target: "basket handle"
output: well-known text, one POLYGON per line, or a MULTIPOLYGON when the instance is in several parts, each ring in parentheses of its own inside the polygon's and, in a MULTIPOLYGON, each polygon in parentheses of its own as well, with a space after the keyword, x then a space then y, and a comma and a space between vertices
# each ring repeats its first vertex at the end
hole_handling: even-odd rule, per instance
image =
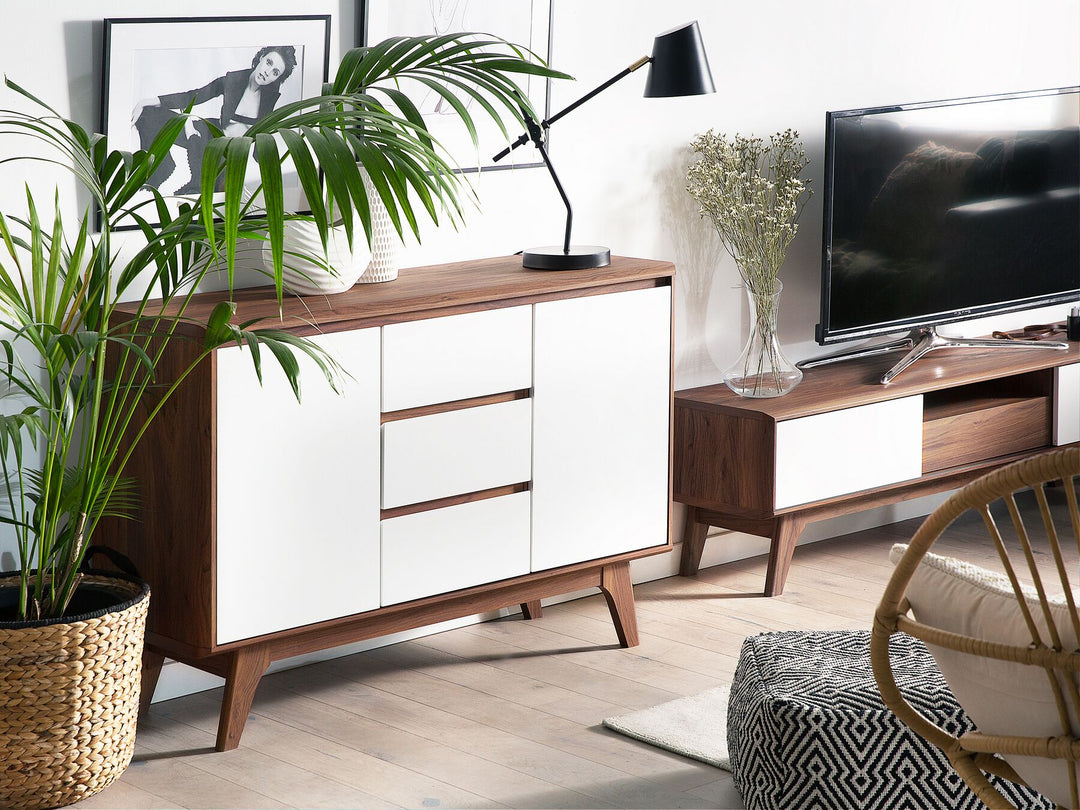
POLYGON ((90 545, 86 551, 79 569, 83 573, 89 573, 93 570, 90 565, 91 559, 98 554, 105 556, 117 569, 131 576, 141 579, 141 576, 137 568, 130 558, 115 549, 102 545, 90 545))

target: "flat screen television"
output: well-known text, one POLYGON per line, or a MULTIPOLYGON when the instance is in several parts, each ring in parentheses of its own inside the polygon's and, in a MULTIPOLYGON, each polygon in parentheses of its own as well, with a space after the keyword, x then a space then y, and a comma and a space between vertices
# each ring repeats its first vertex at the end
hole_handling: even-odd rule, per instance
POLYGON ((828 112, 826 118, 821 316, 815 335, 821 345, 909 330, 910 336, 880 350, 919 344, 919 335, 936 337, 935 325, 1080 300, 1080 86, 1020 93, 828 112))

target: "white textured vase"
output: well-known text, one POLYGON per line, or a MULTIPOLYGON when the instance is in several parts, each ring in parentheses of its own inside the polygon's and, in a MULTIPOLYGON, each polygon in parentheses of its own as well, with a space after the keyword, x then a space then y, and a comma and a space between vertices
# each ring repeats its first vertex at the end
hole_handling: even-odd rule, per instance
MULTIPOLYGON (((352 248, 342 225, 331 229, 325 251, 321 242, 317 228, 312 221, 295 220, 284 223, 284 256, 283 283, 286 288, 298 295, 338 294, 352 287, 370 266, 372 256, 361 224, 357 221, 353 230, 352 248), (309 257, 319 257, 318 261, 309 257)), ((269 241, 262 248, 262 264, 267 273, 273 274, 273 261, 269 241)))
POLYGON ((370 206, 371 220, 371 260, 366 270, 359 278, 359 283, 373 283, 390 281, 397 278, 399 266, 398 250, 400 243, 400 239, 385 205, 372 183, 366 171, 361 171, 370 206))

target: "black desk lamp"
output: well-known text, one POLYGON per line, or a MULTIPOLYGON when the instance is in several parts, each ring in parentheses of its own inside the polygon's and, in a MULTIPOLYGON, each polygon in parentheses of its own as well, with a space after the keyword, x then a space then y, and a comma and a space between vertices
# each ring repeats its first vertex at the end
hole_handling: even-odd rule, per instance
POLYGON ((696 20, 655 37, 651 56, 643 56, 619 73, 559 112, 539 123, 524 114, 528 131, 492 159, 497 162, 530 139, 538 150, 566 207, 567 213, 564 241, 562 245, 533 248, 523 251, 523 266, 531 269, 566 270, 602 267, 610 264, 610 248, 590 245, 571 245, 572 209, 568 198, 549 159, 543 140, 544 131, 553 123, 626 76, 647 64, 650 68, 644 91, 644 97, 672 97, 711 93, 715 90, 698 26, 696 20))

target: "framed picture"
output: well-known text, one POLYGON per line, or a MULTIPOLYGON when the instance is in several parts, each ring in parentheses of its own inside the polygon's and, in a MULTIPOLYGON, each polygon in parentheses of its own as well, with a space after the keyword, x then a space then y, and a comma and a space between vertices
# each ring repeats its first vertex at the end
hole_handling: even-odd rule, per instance
MULTIPOLYGON (((528 49, 546 60, 550 59, 550 29, 552 0, 358 0, 358 41, 365 45, 377 43, 389 37, 470 32, 491 34, 528 49)), ((508 140, 481 109, 475 118, 480 149, 475 148, 467 131, 451 108, 434 92, 418 86, 408 89, 424 117, 432 134, 443 144, 463 172, 543 166, 535 148, 527 145, 497 163, 491 157, 508 145, 508 140)), ((542 78, 527 76, 518 81, 536 110, 545 117, 549 111, 549 82, 542 78)), ((516 138, 519 132, 511 130, 509 140, 516 138)))
MULTIPOLYGON (((164 123, 192 105, 190 118, 167 159, 149 181, 165 196, 198 193, 202 155, 209 137, 208 120, 228 134, 242 134, 252 123, 282 105, 319 94, 328 75, 330 15, 304 16, 155 18, 117 18, 104 20, 102 127, 113 149, 145 150, 164 123)), ((299 184, 286 178, 286 207, 296 211, 301 204, 299 184)))

